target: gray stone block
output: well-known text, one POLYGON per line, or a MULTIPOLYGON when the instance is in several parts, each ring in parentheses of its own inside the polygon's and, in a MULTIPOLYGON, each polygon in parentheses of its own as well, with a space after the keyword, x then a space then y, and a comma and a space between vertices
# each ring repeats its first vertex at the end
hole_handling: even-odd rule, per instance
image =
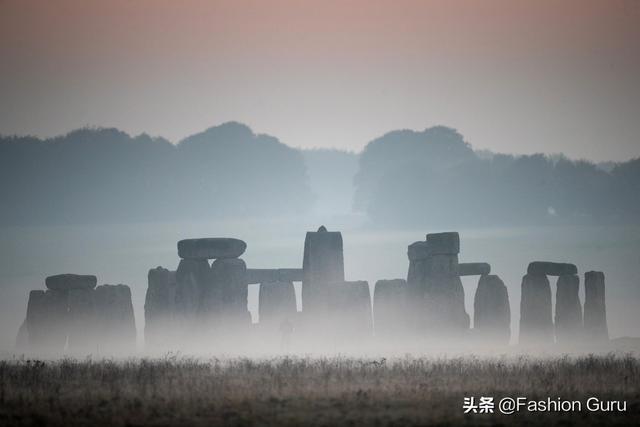
POLYGON ((577 268, 574 264, 538 261, 530 263, 527 270, 527 274, 534 275, 560 276, 567 275, 573 275, 577 274, 577 268))
POLYGON ((179 241, 177 245, 179 256, 184 259, 211 259, 236 258, 242 255, 245 251, 247 246, 245 242, 241 240, 233 238, 200 238, 196 239, 187 239, 179 241))
POLYGON ((440 233, 432 233, 426 235, 426 240, 430 254, 457 255, 460 251, 460 246, 459 233, 455 232, 444 232, 440 233))
POLYGON ((491 266, 487 263, 458 263, 458 273, 460 276, 489 275, 491 271, 491 266))
POLYGON ((60 274, 47 277, 45 280, 45 284, 48 289, 64 291, 74 289, 91 289, 95 288, 97 284, 97 280, 96 276, 92 275, 64 274, 60 274))
POLYGON ((477 334, 484 342, 491 343, 508 344, 510 339, 511 330, 510 326, 511 318, 510 306, 507 289, 502 280, 496 275, 482 275, 479 280, 478 286, 474 298, 474 330, 477 334))

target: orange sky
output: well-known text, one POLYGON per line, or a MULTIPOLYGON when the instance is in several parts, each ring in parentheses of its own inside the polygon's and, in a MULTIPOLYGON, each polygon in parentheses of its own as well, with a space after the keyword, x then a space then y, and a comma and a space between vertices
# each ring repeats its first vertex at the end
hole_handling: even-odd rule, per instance
POLYGON ((518 153, 563 151, 571 156, 605 160, 640 156, 640 42, 640 2, 636 1, 473 1, 462 2, 398 1, 112 1, 56 1, 0 0, 0 133, 55 135, 83 125, 115 126, 132 133, 147 132, 175 140, 227 120, 244 121, 257 131, 273 134, 289 145, 305 147, 322 146, 359 150, 367 141, 397 127, 420 129, 440 123, 455 127, 476 147, 518 153))

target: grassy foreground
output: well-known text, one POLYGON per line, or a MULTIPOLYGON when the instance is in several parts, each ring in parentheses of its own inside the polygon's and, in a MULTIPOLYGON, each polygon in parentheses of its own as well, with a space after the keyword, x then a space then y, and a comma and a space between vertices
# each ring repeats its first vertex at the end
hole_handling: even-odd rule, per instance
POLYGON ((531 424, 626 425, 640 423, 640 359, 630 356, 604 356, 560 357, 542 359, 511 356, 489 358, 471 357, 364 359, 341 357, 314 358, 282 357, 267 359, 200 359, 180 357, 166 357, 161 359, 36 361, 18 360, 0 361, 0 425, 127 425, 283 425, 351 426, 356 425, 422 425, 433 423, 455 425, 531 424), (627 412, 522 413, 511 415, 493 414, 462 414, 464 396, 491 396, 495 398, 525 396, 530 399, 559 398, 583 401, 590 397, 627 401, 627 412))

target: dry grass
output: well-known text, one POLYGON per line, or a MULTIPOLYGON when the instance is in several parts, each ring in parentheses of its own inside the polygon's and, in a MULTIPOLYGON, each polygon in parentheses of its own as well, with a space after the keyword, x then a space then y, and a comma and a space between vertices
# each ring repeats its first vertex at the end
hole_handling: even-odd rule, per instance
POLYGON ((159 359, 147 359, 84 361, 64 360, 49 362, 14 360, 0 362, 0 425, 7 425, 260 425, 422 425, 432 423, 455 425, 463 424, 560 423, 621 425, 640 422, 640 359, 630 356, 603 356, 561 357, 542 359, 509 356, 501 358, 435 358, 363 359, 342 357, 253 359, 241 358, 209 360, 170 356, 159 359), (464 415, 462 409, 463 396, 523 396, 539 399, 560 397, 573 400, 583 400, 589 397, 627 401, 627 413, 601 413, 489 415, 464 415))

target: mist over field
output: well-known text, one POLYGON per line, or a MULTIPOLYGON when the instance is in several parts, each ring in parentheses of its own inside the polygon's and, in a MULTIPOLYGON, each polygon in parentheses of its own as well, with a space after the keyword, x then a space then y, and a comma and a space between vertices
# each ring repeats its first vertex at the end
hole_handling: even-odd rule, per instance
MULTIPOLYGON (((143 306, 148 270, 160 265, 173 271, 177 265, 176 241, 186 238, 219 236, 238 237, 249 245, 243 257, 249 268, 301 268, 304 234, 322 224, 344 235, 346 280, 367 280, 372 292, 377 279, 407 278, 407 246, 430 232, 453 230, 461 232, 461 262, 487 261, 507 285, 511 305, 512 340, 517 341, 521 279, 529 262, 539 259, 575 263, 580 273, 595 269, 606 273, 610 336, 636 336, 640 318, 635 307, 640 300, 638 250, 640 240, 640 159, 604 165, 557 155, 518 156, 474 150, 461 133, 443 126, 419 131, 392 131, 374 140, 360 153, 331 150, 299 150, 288 147, 273 136, 257 134, 246 126, 235 122, 216 126, 176 143, 143 135, 133 137, 115 129, 82 129, 46 140, 28 137, 3 137, 0 141, 0 185, 4 202, 0 217, 1 351, 12 352, 19 324, 24 320, 28 291, 43 288, 45 276, 68 272, 97 274, 99 283, 124 283, 131 287, 140 345, 144 324, 143 306)), ((476 278, 464 277, 466 309, 472 315, 476 278)), ((258 322, 257 285, 250 285, 248 305, 254 322, 258 322)), ((301 307, 300 288, 296 285, 299 311, 301 307)))

